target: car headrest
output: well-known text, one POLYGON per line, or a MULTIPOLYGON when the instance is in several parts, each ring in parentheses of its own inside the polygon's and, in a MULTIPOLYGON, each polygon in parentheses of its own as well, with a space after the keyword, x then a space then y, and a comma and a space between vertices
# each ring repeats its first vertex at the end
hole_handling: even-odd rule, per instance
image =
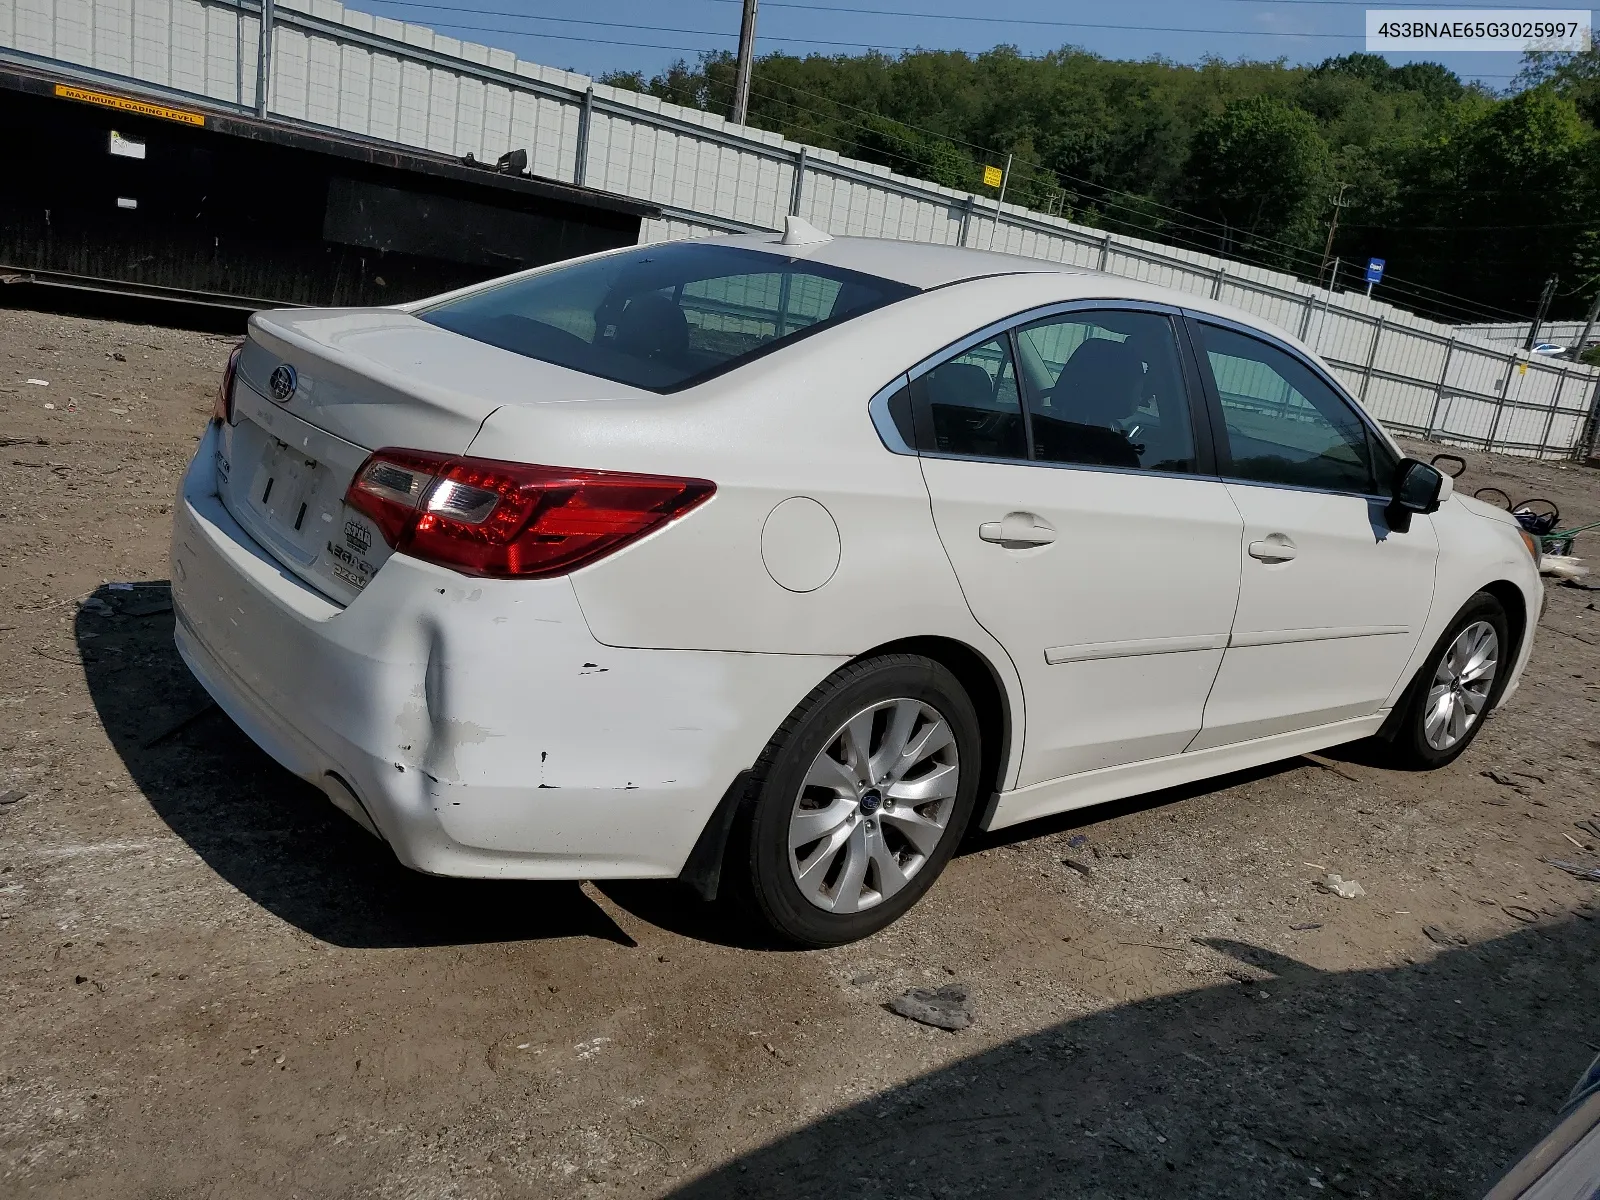
POLYGON ((647 293, 630 299, 616 323, 614 345, 625 353, 641 358, 677 361, 689 346, 689 329, 687 319, 679 306, 670 298, 660 293, 647 293))
POLYGON ((1144 364, 1138 351, 1133 345, 1102 338, 1091 338, 1080 344, 1069 359, 1049 393, 1054 413, 1058 418, 1081 424, 1106 426, 1129 417, 1143 400, 1144 364))

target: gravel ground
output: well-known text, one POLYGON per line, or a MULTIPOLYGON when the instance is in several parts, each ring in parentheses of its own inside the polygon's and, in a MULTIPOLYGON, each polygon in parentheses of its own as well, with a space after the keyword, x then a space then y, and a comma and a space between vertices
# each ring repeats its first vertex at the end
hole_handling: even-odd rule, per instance
MULTIPOLYGON (((1540 860, 1600 861, 1583 820, 1600 819, 1600 592, 1554 587, 1525 686, 1461 761, 1435 774, 1395 774, 1354 746, 979 839, 911 915, 875 939, 826 953, 767 951, 673 885, 514 885, 435 880, 407 872, 312 789, 280 770, 205 702, 174 653, 159 588, 109 591, 108 581, 162 582, 171 502, 232 340, 224 335, 0 308, 0 789, 26 793, 0 812, 0 1193, 9 1196, 533 1197, 694 1196, 1475 1196, 1538 1135, 1600 1043, 1598 891, 1540 860), (975 1023, 956 1034, 911 1023, 883 1006, 910 986, 968 985, 975 1023), (1314 886, 1327 870, 1361 881, 1366 896, 1346 901, 1314 886)), ((1573 521, 1600 519, 1600 474, 1580 467, 1471 454, 1462 485, 1553 496, 1573 521)), ((1578 543, 1600 559, 1600 533, 1578 543)))

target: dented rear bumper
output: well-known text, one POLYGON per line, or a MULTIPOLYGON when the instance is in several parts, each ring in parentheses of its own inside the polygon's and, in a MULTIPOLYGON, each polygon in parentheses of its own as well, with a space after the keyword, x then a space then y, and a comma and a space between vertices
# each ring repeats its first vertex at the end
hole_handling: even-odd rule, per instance
POLYGON ((662 877, 676 875, 731 778, 752 764, 787 713, 840 660, 824 657, 609 648, 591 636, 569 580, 503 581, 474 579, 397 554, 353 602, 342 608, 284 569, 233 520, 215 493, 213 435, 207 433, 185 478, 173 526, 172 567, 178 650, 206 690, 259 746, 380 835, 409 867, 443 875, 540 878, 662 877))

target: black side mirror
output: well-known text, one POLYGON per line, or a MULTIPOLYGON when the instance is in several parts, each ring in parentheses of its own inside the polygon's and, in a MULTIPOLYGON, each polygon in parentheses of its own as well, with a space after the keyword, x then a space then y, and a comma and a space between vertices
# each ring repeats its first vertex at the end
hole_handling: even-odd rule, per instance
POLYGON ((1436 511, 1440 506, 1445 477, 1436 467, 1413 459, 1403 459, 1396 467, 1393 484, 1392 499, 1386 510, 1387 522, 1393 531, 1401 533, 1408 532, 1413 514, 1429 514, 1436 511))

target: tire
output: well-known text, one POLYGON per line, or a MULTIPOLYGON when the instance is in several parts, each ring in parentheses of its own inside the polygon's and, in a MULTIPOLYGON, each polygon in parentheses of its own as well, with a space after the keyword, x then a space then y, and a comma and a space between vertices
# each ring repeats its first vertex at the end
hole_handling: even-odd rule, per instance
POLYGON ((1398 719, 1391 736, 1392 765, 1414 770, 1435 769, 1456 760, 1475 739, 1500 698, 1519 648, 1511 644, 1508 617, 1500 601, 1484 591, 1474 595, 1446 628, 1402 698, 1398 719), (1473 666, 1474 638, 1481 649, 1484 627, 1494 635, 1492 673, 1484 687, 1481 665, 1473 666), (1456 668, 1466 665, 1465 674, 1456 668))
POLYGON ((937 661, 918 655, 896 652, 846 665, 816 687, 780 727, 759 759, 731 833, 724 870, 732 900, 784 942, 813 948, 856 941, 888 926, 922 897, 946 865, 972 817, 980 784, 981 742, 973 703, 953 674, 937 661), (892 753, 903 744, 912 758, 892 753), (864 758, 872 772, 856 771, 864 758))

